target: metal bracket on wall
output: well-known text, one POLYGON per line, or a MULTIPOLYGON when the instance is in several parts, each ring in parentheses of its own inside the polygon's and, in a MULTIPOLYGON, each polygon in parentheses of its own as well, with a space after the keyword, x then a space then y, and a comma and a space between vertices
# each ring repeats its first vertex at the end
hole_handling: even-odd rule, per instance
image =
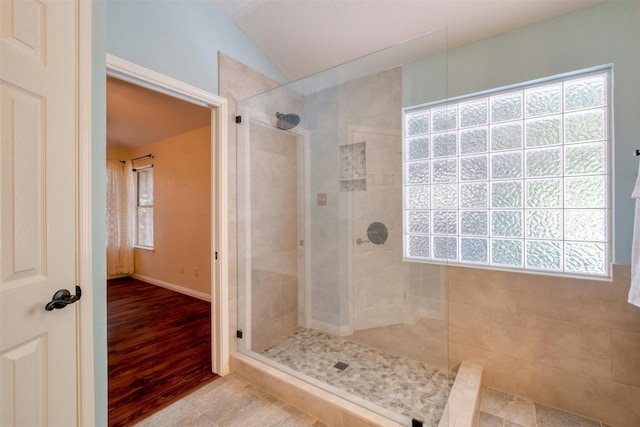
POLYGON ((236 337, 240 339, 244 338, 243 337, 243 331, 241 330, 237 330, 236 333, 236 337))
POLYGON ((236 124, 238 124, 242 123, 242 116, 238 115, 239 116, 235 116, 235 120, 236 124))

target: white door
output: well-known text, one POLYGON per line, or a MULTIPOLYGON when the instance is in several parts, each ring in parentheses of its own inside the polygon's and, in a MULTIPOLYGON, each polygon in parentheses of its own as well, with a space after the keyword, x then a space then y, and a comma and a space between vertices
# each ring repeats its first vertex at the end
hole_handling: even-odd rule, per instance
POLYGON ((26 0, 0 0, 0 71, 1 125, 0 174, 0 386, 0 426, 76 426, 78 417, 76 336, 79 331, 77 317, 79 302, 62 309, 45 310, 45 306, 58 289, 67 289, 74 295, 77 275, 76 134, 76 60, 76 3, 72 1, 26 0))

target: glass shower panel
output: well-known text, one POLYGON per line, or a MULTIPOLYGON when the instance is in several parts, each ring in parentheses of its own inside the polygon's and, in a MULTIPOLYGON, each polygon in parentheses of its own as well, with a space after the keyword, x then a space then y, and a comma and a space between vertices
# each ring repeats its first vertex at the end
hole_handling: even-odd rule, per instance
POLYGON ((238 104, 238 113, 244 122, 237 129, 237 148, 238 290, 238 324, 242 337, 238 342, 239 350, 260 353, 295 333, 299 326, 305 324, 304 315, 305 310, 304 283, 306 253, 304 243, 306 206, 305 201, 305 167, 304 162, 307 139, 304 131, 285 129, 291 126, 291 116, 283 117, 279 111, 272 111, 276 104, 285 111, 300 111, 302 106, 299 98, 285 88, 280 88, 238 104))
MULTIPOLYGON (((408 126, 417 136, 404 148, 403 108, 446 98, 446 31, 441 30, 238 102, 237 166, 238 323, 243 335, 238 341, 238 350, 407 426, 415 419, 437 426, 454 377, 448 369, 446 301, 447 255, 442 264, 427 264, 403 259, 403 244, 451 252, 448 241, 432 242, 427 234, 431 227, 457 228, 458 220, 445 215, 434 219, 423 209, 432 203, 451 204, 451 190, 457 193, 458 163, 449 161, 457 136, 452 131, 459 112, 442 109, 408 126), (432 181, 436 169, 442 184, 438 194, 414 194, 410 201, 403 193, 406 179, 416 184, 432 181), (430 126, 438 127, 441 136, 433 144, 418 135, 430 126), (421 69, 437 70, 442 79, 423 80, 421 69), (404 242, 404 227, 412 228, 418 235, 404 242), (418 160, 406 174, 403 165, 406 159, 418 160), (409 204, 413 207, 405 219, 403 206, 409 204)), ((469 150, 477 144, 477 136, 470 135, 469 150)), ((476 163, 467 169, 478 170, 476 163)))

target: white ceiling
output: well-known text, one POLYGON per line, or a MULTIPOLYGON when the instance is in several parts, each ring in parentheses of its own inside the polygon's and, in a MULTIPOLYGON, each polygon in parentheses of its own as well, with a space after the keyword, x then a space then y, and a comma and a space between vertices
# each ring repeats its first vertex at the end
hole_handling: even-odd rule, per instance
POLYGON ((290 80, 296 80, 429 32, 446 28, 447 36, 447 48, 451 49, 598 3, 603 0, 208 0, 215 8, 234 19, 237 24, 290 80))
POLYGON ((211 110, 167 95, 134 85, 108 76, 107 81, 107 144, 113 148, 125 148, 129 149, 145 145, 149 143, 166 139, 193 130, 203 127, 211 123, 211 110))

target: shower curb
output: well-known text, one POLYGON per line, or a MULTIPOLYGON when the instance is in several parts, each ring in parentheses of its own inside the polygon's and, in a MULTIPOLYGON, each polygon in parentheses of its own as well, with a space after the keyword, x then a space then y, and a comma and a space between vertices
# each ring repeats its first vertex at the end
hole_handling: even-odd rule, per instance
POLYGON ((450 393, 448 401, 438 427, 476 427, 480 405, 482 390, 482 383, 483 367, 479 365, 466 362, 462 362, 456 375, 455 381, 450 393))
MULTIPOLYGON (((401 427, 400 424, 365 408, 294 377, 245 354, 235 352, 230 359, 231 373, 259 387, 267 392, 331 426, 340 427, 363 426, 401 427)), ((463 362, 460 366, 443 415, 438 427, 474 427, 479 409, 482 375, 482 366, 463 362)))
POLYGON ((319 388, 307 383, 242 353, 234 353, 230 359, 230 366, 232 374, 257 386, 269 393, 329 425, 335 427, 370 426, 393 427, 401 427, 402 425, 319 388))

